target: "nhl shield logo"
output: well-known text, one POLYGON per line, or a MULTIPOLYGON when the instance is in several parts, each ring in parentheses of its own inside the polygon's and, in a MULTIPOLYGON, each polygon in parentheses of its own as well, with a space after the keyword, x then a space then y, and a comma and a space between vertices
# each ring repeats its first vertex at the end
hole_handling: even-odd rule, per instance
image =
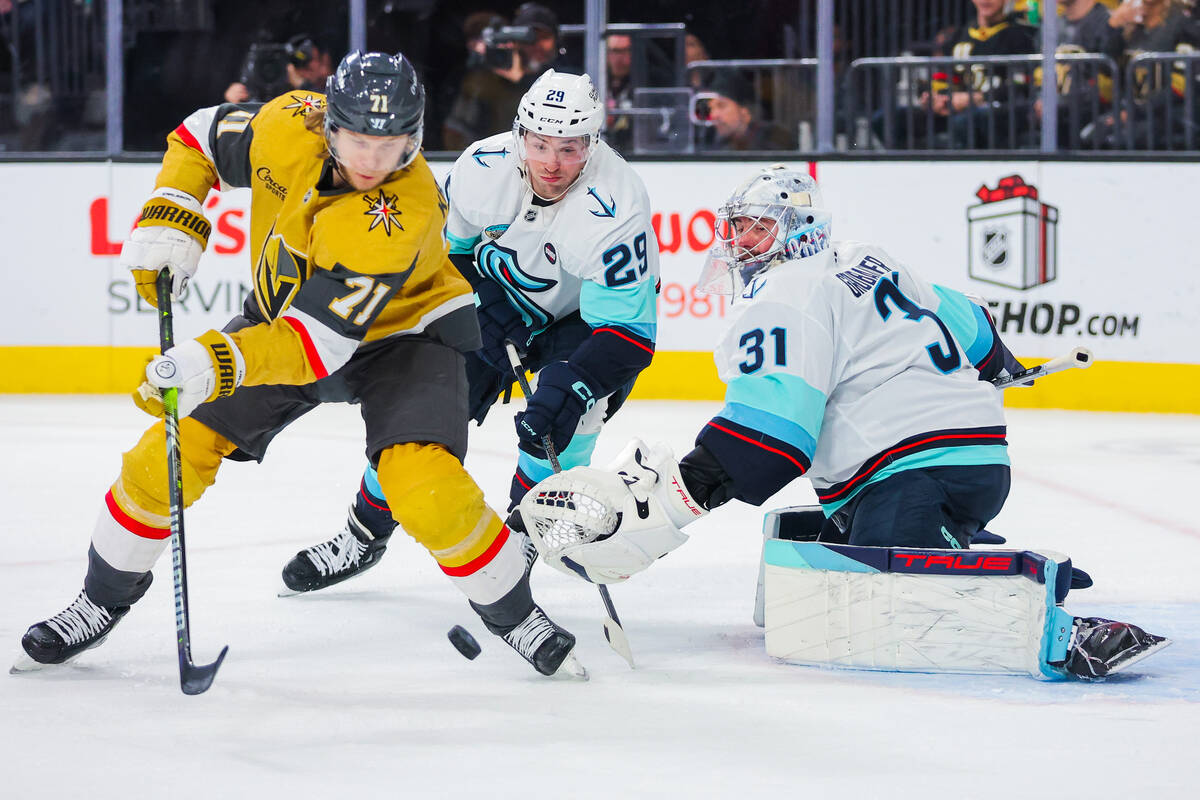
POLYGON ((976 280, 1022 290, 1046 284, 1057 278, 1057 235, 1058 209, 1044 201, 1036 187, 1025 182, 1020 175, 1010 175, 1000 179, 994 188, 984 184, 974 194, 980 202, 967 208, 969 275, 976 280))
POLYGON ((984 264, 994 269, 1000 269, 1005 266, 1008 256, 1008 230, 1003 228, 991 228, 985 230, 981 253, 984 264))

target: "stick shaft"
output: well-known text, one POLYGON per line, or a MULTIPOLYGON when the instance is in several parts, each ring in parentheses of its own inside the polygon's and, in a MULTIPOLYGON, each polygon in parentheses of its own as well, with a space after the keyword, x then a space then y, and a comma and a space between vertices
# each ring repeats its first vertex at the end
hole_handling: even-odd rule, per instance
MULTIPOLYGON (((632 665, 632 656, 608 588, 605 584, 596 584, 608 617, 616 631, 611 631, 606 623, 606 640, 632 665)), ((514 374, 527 402, 532 395, 531 387, 525 373, 525 369, 514 344, 507 341, 506 349, 514 374)), ((562 471, 555 447, 549 435, 545 435, 541 440, 551 466, 556 474, 562 471)))
POLYGON ((1056 357, 1040 365, 991 381, 998 388, 1007 388, 1041 378, 1054 373, 1076 368, 1085 369, 1091 365, 1093 358, 1091 351, 1083 347, 1073 349, 1068 355, 1056 357))

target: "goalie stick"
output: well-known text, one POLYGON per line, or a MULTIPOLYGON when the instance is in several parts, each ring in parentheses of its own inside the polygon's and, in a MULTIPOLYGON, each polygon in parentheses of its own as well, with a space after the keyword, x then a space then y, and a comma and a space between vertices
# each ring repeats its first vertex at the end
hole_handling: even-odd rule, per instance
MULTIPOLYGON (((210 687, 229 647, 224 646, 214 663, 199 666, 192 662, 188 606, 184 541, 182 472, 178 414, 178 388, 162 390, 169 487, 169 525, 172 556, 177 641, 181 688, 184 694, 193 695, 202 693, 210 687)), ((160 348, 164 355, 173 345, 173 317, 171 305, 171 277, 169 269, 163 269, 158 276, 156 285, 159 315, 160 348)))
POLYGON ((1020 371, 1014 374, 994 379, 991 383, 997 388, 1002 389, 1029 382, 1048 375, 1074 368, 1085 369, 1089 367, 1094 359, 1092 352, 1086 347, 1077 347, 1064 356, 1054 358, 1040 365, 1020 371))
MULTIPOLYGON (((606 611, 606 618, 603 625, 605 637, 611 648, 625 659, 632 669, 635 665, 631 649, 606 585, 596 584, 606 611)), ((512 370, 527 401, 532 395, 532 390, 525 374, 525 369, 514 343, 510 340, 505 343, 512 370)), ((549 461, 555 473, 560 473, 562 469, 550 435, 544 435, 541 440, 549 461)))

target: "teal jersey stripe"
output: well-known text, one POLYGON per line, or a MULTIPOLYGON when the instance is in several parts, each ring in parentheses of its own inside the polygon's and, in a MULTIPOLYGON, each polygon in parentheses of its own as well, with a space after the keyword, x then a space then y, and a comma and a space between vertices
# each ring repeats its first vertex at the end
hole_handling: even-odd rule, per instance
POLYGON ((811 457, 821 430, 827 396, 798 376, 780 372, 739 376, 728 382, 725 395, 726 405, 739 405, 765 412, 802 429, 815 445, 804 449, 811 457))
POLYGON ((983 309, 968 299, 960 292, 935 284, 933 288, 941 300, 934 312, 947 326, 968 357, 972 364, 977 364, 990 352, 993 342, 993 334, 983 309))
POLYGON ((461 238, 447 232, 447 238, 450 245, 450 254, 473 254, 475 247, 481 240, 482 236, 476 236, 470 239, 461 238))
POLYGON ((1010 464, 1006 445, 971 445, 927 450, 898 459, 873 475, 865 482, 858 486, 844 498, 822 505, 822 510, 826 516, 830 516, 860 492, 867 486, 880 481, 894 474, 910 469, 949 466, 1006 465, 1010 464))
MULTIPOLYGON (((569 444, 558 456, 561 469, 570 469, 571 467, 588 465, 598 439, 599 433, 591 434, 575 434, 569 444)), ((518 454, 518 466, 524 474, 537 483, 555 472, 548 460, 533 456, 521 449, 518 454)))
POLYGON ((717 416, 721 417, 770 436, 802 451, 811 460, 815 452, 816 437, 800 425, 771 413, 739 403, 727 403, 717 416))
POLYGON ((652 342, 656 341, 657 317, 655 282, 648 280, 633 285, 618 287, 607 287, 590 280, 584 280, 580 292, 580 314, 584 321, 593 328, 611 324, 619 325, 652 342))

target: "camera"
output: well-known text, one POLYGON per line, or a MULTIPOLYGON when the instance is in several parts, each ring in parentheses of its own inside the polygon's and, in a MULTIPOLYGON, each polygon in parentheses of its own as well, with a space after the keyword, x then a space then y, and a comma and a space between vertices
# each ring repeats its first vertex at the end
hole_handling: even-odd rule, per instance
POLYGON ((490 67, 502 69, 512 69, 516 45, 533 43, 537 39, 532 26, 490 25, 480 33, 485 47, 482 63, 490 67))
POLYGON ((253 43, 249 48, 241 76, 241 82, 245 84, 253 100, 264 101, 271 99, 291 89, 288 79, 287 68, 292 56, 292 48, 289 44, 271 43, 253 43))

